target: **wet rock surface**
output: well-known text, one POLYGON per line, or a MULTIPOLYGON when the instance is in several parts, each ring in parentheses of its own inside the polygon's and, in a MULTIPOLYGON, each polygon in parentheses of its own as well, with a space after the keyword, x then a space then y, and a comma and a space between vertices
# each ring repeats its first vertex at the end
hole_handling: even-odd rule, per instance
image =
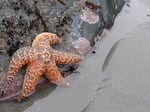
MULTIPOLYGON (((94 38, 98 35, 100 35, 104 28, 109 29, 113 24, 115 18, 117 14, 121 9, 124 3, 124 0, 111 0, 113 1, 105 0, 106 1, 100 0, 93 0, 89 1, 79 0, 77 1, 73 0, 65 1, 65 5, 58 2, 54 4, 53 0, 31 0, 33 1, 27 0, 0 0, 0 34, 1 32, 0 41, 0 55, 1 59, 0 62, 0 66, 2 69, 0 77, 3 77, 0 83, 1 85, 0 95, 0 99, 7 98, 7 99, 11 97, 13 91, 13 94, 17 94, 20 90, 22 85, 23 78, 25 71, 24 67, 18 74, 16 81, 11 85, 10 89, 6 89, 9 90, 4 92, 5 88, 3 82, 4 83, 9 62, 13 53, 18 49, 24 46, 31 45, 32 41, 36 35, 42 32, 51 32, 55 33, 60 36, 63 40, 61 45, 52 46, 58 49, 68 51, 77 52, 74 47, 72 43, 82 37, 84 37, 89 40, 92 47, 94 44, 94 38), (82 16, 84 8, 88 8, 92 12, 99 17, 99 21, 93 24, 89 24, 88 22, 81 19, 81 14, 82 16)), ((63 75, 66 76, 74 71, 78 67, 75 65, 60 65, 59 68, 63 75)), ((4 111, 9 105, 15 105, 12 103, 8 103, 6 106, 3 102, 4 107, 4 111)), ((7 110, 9 111, 13 112, 13 109, 7 110)), ((23 111, 26 108, 22 108, 23 111)), ((90 19, 91 21, 95 20, 90 19)))

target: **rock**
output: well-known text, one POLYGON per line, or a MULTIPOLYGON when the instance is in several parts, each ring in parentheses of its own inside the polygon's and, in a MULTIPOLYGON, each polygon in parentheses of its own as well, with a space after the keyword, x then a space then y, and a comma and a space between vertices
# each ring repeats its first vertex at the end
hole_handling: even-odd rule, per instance
MULTIPOLYGON (((104 0, 89 0, 88 5, 87 3, 82 6, 85 8, 81 9, 80 13, 76 13, 72 18, 74 18, 73 21, 72 28, 73 26, 73 32, 71 32, 71 36, 73 39, 73 40, 77 38, 84 37, 85 37, 90 41, 92 46, 94 45, 94 39, 96 36, 101 34, 104 28, 109 29, 110 29, 113 24, 115 18, 122 8, 124 4, 124 1, 122 0, 112 1, 108 0, 102 1, 104 0), (82 18, 80 18, 80 14, 81 16, 82 14, 87 7, 90 8, 91 6, 91 12, 95 15, 99 15, 99 21, 98 23, 98 19, 92 20, 94 21, 96 20, 95 24, 89 24, 89 23, 82 20, 82 18), (92 8, 95 7, 97 8, 92 8)), ((94 17, 97 18, 97 16, 94 17)))
POLYGON ((79 39, 72 42, 73 45, 79 54, 82 56, 89 52, 91 48, 90 43, 86 38, 83 37, 79 38, 79 39))
POLYGON ((86 8, 82 10, 82 15, 80 16, 83 21, 88 23, 91 24, 97 24, 95 23, 99 22, 99 15, 97 15, 93 12, 92 12, 90 8, 86 7, 86 8))
MULTIPOLYGON (((0 55, 1 59, 0 62, 0 66, 5 70, 0 73, 1 79, 2 79, 0 83, 3 82, 6 77, 6 73, 11 55, 19 48, 25 46, 31 45, 32 41, 36 35, 42 32, 51 32, 55 33, 61 37, 63 41, 60 46, 54 46, 56 48, 74 52, 77 52, 71 42, 81 38, 85 36, 92 46, 94 44, 95 36, 100 35, 104 28, 109 29, 113 24, 115 18, 117 14, 121 9, 125 1, 117 0, 90 0, 85 2, 85 0, 71 0, 65 1, 65 6, 58 2, 55 6, 50 0, 10 0, 0 0, 0 30, 1 35, 0 36, 0 40, 4 40, 4 43, 0 45, 0 55), (92 13, 96 19, 89 22, 89 18, 88 21, 83 20, 82 15, 85 9, 92 13)), ((17 78, 12 85, 8 89, 5 93, 5 96, 1 86, 0 91, 2 91, 2 96, 0 96, 0 99, 4 99, 9 98, 14 95, 11 94, 13 93, 17 94, 19 90, 20 91, 23 79, 22 73, 18 73, 17 78), (19 84, 17 83, 19 80, 19 84)))
POLYGON ((0 101, 9 100, 19 94, 21 90, 23 81, 23 75, 18 75, 16 79, 10 84, 8 86, 8 83, 6 81, 6 71, 2 70, 0 72, 1 81, 0 79, 0 101))

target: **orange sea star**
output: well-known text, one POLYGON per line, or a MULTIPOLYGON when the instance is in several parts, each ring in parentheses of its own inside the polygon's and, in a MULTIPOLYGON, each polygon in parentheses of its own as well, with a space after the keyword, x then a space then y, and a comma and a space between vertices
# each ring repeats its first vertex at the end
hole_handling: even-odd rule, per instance
POLYGON ((61 39, 56 35, 52 33, 48 33, 47 32, 37 35, 32 44, 32 47, 28 46, 29 47, 24 47, 16 51, 12 57, 8 70, 7 77, 8 82, 10 82, 15 78, 16 74, 21 67, 26 64, 27 66, 28 64, 24 80, 23 87, 21 92, 18 98, 19 101, 23 100, 26 97, 33 93, 39 80, 42 75, 45 75, 46 77, 49 81, 58 85, 59 84, 63 84, 67 85, 70 83, 65 82, 63 77, 61 75, 57 68, 56 64, 69 64, 73 63, 78 62, 81 60, 81 57, 77 55, 69 54, 61 52, 58 51, 53 49, 50 45, 53 44, 62 42, 61 41, 61 39))

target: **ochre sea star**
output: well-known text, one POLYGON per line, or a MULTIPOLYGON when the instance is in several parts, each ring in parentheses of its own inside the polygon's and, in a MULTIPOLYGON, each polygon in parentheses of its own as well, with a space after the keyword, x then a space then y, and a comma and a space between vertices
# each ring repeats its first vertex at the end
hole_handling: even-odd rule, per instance
POLYGON ((69 64, 73 63, 78 62, 81 60, 81 57, 77 55, 69 54, 61 52, 58 51, 53 49, 50 45, 61 42, 61 39, 56 35, 52 33, 48 33, 47 32, 37 35, 32 44, 32 47, 28 46, 29 47, 24 47, 18 50, 13 54, 12 59, 10 62, 10 64, 8 69, 7 78, 8 82, 12 82, 16 75, 16 74, 21 67, 26 64, 27 66, 26 74, 25 74, 23 86, 22 90, 18 98, 18 101, 20 101, 32 94, 35 89, 37 84, 39 80, 42 75, 45 75, 48 80, 53 83, 59 85, 57 84, 62 84, 67 85, 70 83, 65 82, 64 78, 61 75, 57 68, 56 64, 69 64))

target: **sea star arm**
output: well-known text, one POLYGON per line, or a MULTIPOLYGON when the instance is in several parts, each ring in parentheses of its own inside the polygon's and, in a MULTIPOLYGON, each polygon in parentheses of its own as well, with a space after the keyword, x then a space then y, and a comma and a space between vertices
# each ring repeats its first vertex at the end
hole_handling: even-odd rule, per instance
POLYGON ((32 43, 32 47, 45 46, 45 44, 50 45, 58 43, 62 42, 61 41, 61 39, 55 34, 47 32, 43 32, 45 33, 42 33, 36 36, 32 43), (40 43, 41 43, 44 42, 44 45, 40 45, 40 43))
POLYGON ((17 99, 19 101, 21 101, 30 95, 35 91, 36 85, 37 85, 40 78, 42 74, 42 71, 41 70, 36 68, 35 64, 31 64, 33 65, 28 65, 24 79, 23 87, 21 92, 17 99))
POLYGON ((58 64, 70 64, 75 63, 81 61, 81 57, 78 55, 66 53, 57 51, 58 50, 53 50, 53 51, 52 55, 57 65, 58 64))
POLYGON ((65 80, 60 73, 55 63, 50 66, 52 67, 47 68, 45 74, 45 75, 50 82, 55 84, 58 85, 69 86, 70 84, 65 81, 65 80))
POLYGON ((15 78, 16 74, 23 65, 27 64, 30 60, 30 58, 31 58, 33 54, 31 53, 30 55, 30 52, 32 52, 32 48, 30 47, 24 47, 16 51, 12 57, 12 60, 10 62, 7 75, 7 81, 10 82, 15 78))

